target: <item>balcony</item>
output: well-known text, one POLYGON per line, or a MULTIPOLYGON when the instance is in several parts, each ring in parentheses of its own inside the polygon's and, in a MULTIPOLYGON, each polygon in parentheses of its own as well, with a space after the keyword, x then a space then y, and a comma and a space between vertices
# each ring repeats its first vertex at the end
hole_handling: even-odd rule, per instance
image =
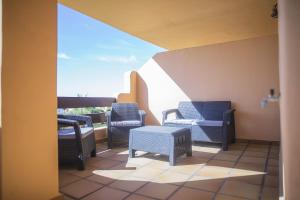
MULTIPOLYGON (((3 0, 2 33, 3 34, 1 79, 1 125, 0 134, 1 188, 0 195, 3 200, 28 199, 34 200, 47 199, 55 200, 70 199, 152 200, 164 199, 179 200, 183 199, 238 200, 273 200, 277 199, 298 200, 300 195, 299 186, 300 175, 296 173, 300 166, 299 147, 299 84, 299 55, 300 48, 299 4, 294 1, 278 0, 279 15, 277 19, 273 18, 275 9, 273 0, 229 1, 162 1, 81 1, 59 0, 63 4, 133 35, 161 46, 168 50, 155 55, 130 74, 128 91, 115 98, 75 98, 57 97, 57 1, 19 1, 3 0), (114 102, 135 102, 147 113, 146 125, 162 125, 162 111, 176 107, 180 101, 198 101, 213 101, 230 100, 236 110, 236 143, 230 144, 228 151, 223 151, 220 146, 210 143, 194 142, 192 146, 192 157, 180 156, 176 166, 170 166, 166 156, 139 151, 136 158, 128 158, 128 148, 124 146, 107 149, 105 128, 96 129, 97 148, 96 157, 88 158, 86 170, 79 171, 73 166, 58 166, 57 129, 57 108, 108 107, 114 102), (260 107, 261 100, 270 100, 264 109, 260 107), (270 88, 275 88, 276 96, 269 95, 270 88)), ((86 113, 92 117, 94 123, 105 123, 104 114, 86 113)))
MULTIPOLYGON (((275 142, 248 140, 239 140, 230 146, 228 151, 222 151, 219 145, 195 142, 192 147, 192 157, 181 156, 178 160, 176 166, 169 165, 167 156, 138 151, 136 158, 129 158, 127 146, 110 149, 107 148, 105 130, 95 128, 97 141, 97 156, 89 159, 86 164, 86 169, 83 171, 79 171, 73 166, 62 166, 59 171, 59 184, 60 192, 65 195, 65 199, 159 199, 215 199, 219 200, 226 199, 279 199, 279 142, 275 142)), ((58 108, 107 107, 117 100, 113 98, 66 97, 58 97, 58 108)), ((86 114, 92 117, 93 123, 105 123, 104 113, 98 114, 86 114)))

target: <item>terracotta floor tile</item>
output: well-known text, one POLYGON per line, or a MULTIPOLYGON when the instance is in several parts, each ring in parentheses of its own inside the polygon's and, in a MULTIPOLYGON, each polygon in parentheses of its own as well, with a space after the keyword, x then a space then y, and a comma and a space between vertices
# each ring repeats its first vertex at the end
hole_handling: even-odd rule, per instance
POLYGON ((268 187, 264 187, 262 193, 262 198, 260 199, 265 200, 274 200, 279 199, 279 189, 277 188, 268 187))
POLYGON ((269 143, 265 141, 256 142, 254 141, 255 142, 250 142, 248 146, 248 147, 259 148, 267 148, 268 150, 269 146, 269 143))
POLYGON ((131 166, 126 162, 121 162, 121 163, 110 168, 108 169, 113 170, 137 170, 137 167, 131 166))
POLYGON ((201 176, 215 178, 225 178, 229 176, 229 171, 230 173, 231 168, 224 167, 210 166, 206 166, 204 167, 197 172, 196 175, 201 176))
POLYGON ((245 198, 236 197, 227 195, 219 194, 218 194, 215 199, 216 200, 249 200, 245 198))
POLYGON ((279 176, 279 167, 272 166, 268 166, 267 169, 267 174, 273 176, 279 176))
POLYGON ((109 150, 118 154, 127 154, 128 156, 128 152, 129 152, 127 147, 117 147, 119 148, 114 148, 109 150))
POLYGON ((163 171, 164 170, 155 169, 146 167, 142 167, 144 168, 141 168, 137 170, 130 175, 134 176, 144 178, 148 180, 149 179, 153 179, 159 176, 163 171))
POLYGON ((101 152, 107 150, 107 144, 99 143, 97 143, 96 146, 96 152, 101 152))
POLYGON ((126 169, 119 170, 113 169, 109 169, 107 170, 96 170, 93 172, 95 176, 96 175, 103 176, 108 178, 115 179, 119 179, 120 177, 128 175, 134 172, 134 170, 124 170, 126 169))
POLYGON ((146 195, 147 196, 156 198, 160 199, 164 199, 166 198, 174 192, 178 187, 178 186, 168 184, 152 183, 148 183, 136 192, 138 194, 146 195))
POLYGON ((152 182, 159 183, 166 183, 178 185, 182 185, 183 184, 189 179, 190 175, 168 171, 167 171, 163 173, 156 178, 152 180, 152 182))
POLYGON ((208 161, 207 165, 210 166, 214 166, 223 167, 232 168, 235 164, 234 162, 219 160, 213 160, 215 159, 208 161))
POLYGON ((185 184, 185 186, 194 188, 199 189, 200 189, 213 192, 217 192, 222 184, 224 180, 225 179, 211 179, 207 177, 195 176, 192 177, 192 178, 188 180, 185 184))
POLYGON ((210 159, 216 155, 215 153, 211 153, 198 151, 193 151, 192 153, 192 157, 205 158, 210 159))
POLYGON ((62 187, 67 185, 73 182, 77 181, 81 179, 82 178, 68 173, 61 173, 60 171, 59 176, 59 187, 62 187))
POLYGON ((271 147, 271 152, 273 152, 276 153, 274 152, 279 153, 280 151, 280 146, 277 146, 275 145, 271 147))
POLYGON ((241 146, 243 145, 245 146, 249 145, 249 140, 243 139, 236 139, 235 143, 231 143, 230 146, 238 145, 242 145, 241 146))
POLYGON ((242 150, 235 150, 231 149, 231 150, 221 152, 224 154, 228 154, 240 156, 243 152, 242 150))
POLYGON ((97 157, 101 157, 106 158, 110 157, 116 154, 116 152, 109 149, 108 150, 104 150, 104 151, 97 152, 97 157))
POLYGON ((233 169, 230 173, 230 180, 236 180, 246 182, 252 184, 260 185, 262 183, 264 172, 250 170, 238 169, 233 169))
POLYGON ((82 199, 85 200, 98 200, 102 199, 107 200, 121 200, 125 198, 125 197, 129 195, 129 193, 122 191, 114 189, 107 187, 105 187, 91 194, 84 198, 82 199))
POLYGON ((236 155, 224 153, 221 153, 217 154, 214 158, 214 159, 219 160, 229 161, 234 162, 239 158, 239 155, 236 155))
POLYGON ((177 161, 176 166, 183 165, 191 165, 196 164, 200 165, 202 164, 206 164, 209 159, 207 158, 197 157, 194 156, 190 157, 182 157, 177 159, 177 161))
POLYGON ((131 166, 134 166, 138 168, 146 165, 147 164, 148 164, 153 161, 152 159, 145 157, 135 157, 137 158, 132 158, 128 159, 127 164, 131 166))
POLYGON ((243 176, 231 177, 227 180, 238 181, 239 181, 255 185, 260 185, 262 184, 263 176, 264 175, 253 175, 251 176, 243 176))
POLYGON ((253 171, 264 172, 265 165, 264 164, 260 164, 244 163, 239 163, 234 167, 237 169, 251 170, 253 171))
POLYGON ((231 151, 234 150, 232 151, 236 150, 243 151, 246 147, 246 145, 230 145, 228 149, 230 151, 231 151))
POLYGON ((103 184, 108 184, 113 182, 114 180, 115 182, 115 179, 99 175, 94 175, 90 176, 86 179, 103 184))
POLYGON ((279 178, 278 176, 274 176, 266 175, 265 180, 264 186, 271 187, 279 187, 279 178))
POLYGON ((139 180, 136 178, 131 176, 125 177, 127 176, 120 178, 123 180, 117 180, 110 184, 110 187, 119 189, 124 190, 129 192, 133 192, 140 188, 142 186, 146 184, 148 182, 145 180, 139 180))
POLYGON ((239 161, 241 163, 246 163, 255 164, 259 164, 264 165, 266 161, 266 158, 253 157, 247 156, 242 156, 239 161))
POLYGON ((104 159, 100 160, 92 164, 94 165, 91 165, 97 169, 108 169, 119 164, 122 164, 120 163, 122 162, 113 160, 107 159, 104 159))
POLYGON ((265 152, 265 153, 269 151, 269 149, 268 148, 264 148, 252 147, 247 147, 246 151, 247 150, 248 151, 261 152, 265 152))
POLYGON ((256 157, 266 158, 268 154, 267 153, 267 152, 252 151, 245 151, 243 155, 243 156, 256 157))
POLYGON ((181 187, 175 194, 174 193, 170 199, 171 200, 185 200, 183 199, 190 200, 211 200, 213 198, 214 194, 214 193, 203 191, 192 189, 184 187, 181 187))
POLYGON ((224 185, 222 187, 220 191, 220 193, 234 196, 252 199, 255 200, 259 198, 260 186, 254 185, 239 181, 226 181, 224 185))
POLYGON ((278 161, 279 157, 279 153, 270 152, 269 157, 270 158, 277 159, 278 161))
POLYGON ((130 195, 127 199, 126 197, 126 200, 154 200, 152 198, 143 196, 141 195, 134 194, 130 195))
POLYGON ((180 173, 182 174, 191 175, 197 171, 205 165, 203 164, 191 164, 181 165, 181 163, 175 166, 171 166, 168 170, 170 172, 180 173))
POLYGON ((279 165, 279 160, 270 158, 268 161, 268 165, 271 166, 273 166, 278 167, 279 165))
POLYGON ((90 158, 86 161, 86 165, 91 166, 92 166, 96 163, 105 158, 99 157, 92 157, 90 158))
POLYGON ((90 166, 86 166, 85 169, 86 170, 78 170, 76 169, 69 171, 70 173, 75 175, 78 176, 83 177, 81 178, 87 177, 93 175, 93 171, 95 170, 95 167, 90 166))
POLYGON ((148 164, 147 165, 148 168, 152 168, 161 170, 165 170, 170 168, 171 166, 170 167, 169 162, 165 161, 155 160, 153 161, 148 164))
POLYGON ((234 144, 240 143, 244 144, 248 144, 249 142, 249 140, 245 139, 241 139, 237 138, 235 143, 234 144))
POLYGON ((114 160, 119 161, 127 161, 128 159, 128 154, 115 154, 112 156, 107 158, 114 160))
POLYGON ((206 146, 193 145, 192 147, 192 151, 195 152, 201 152, 205 153, 216 154, 220 152, 221 152, 221 151, 220 147, 206 146))
POLYGON ((76 182, 68 185, 64 187, 61 188, 60 191, 65 194, 66 194, 75 198, 81 198, 86 195, 97 190, 102 187, 104 187, 100 184, 97 184, 97 183, 82 179, 82 180, 76 182))

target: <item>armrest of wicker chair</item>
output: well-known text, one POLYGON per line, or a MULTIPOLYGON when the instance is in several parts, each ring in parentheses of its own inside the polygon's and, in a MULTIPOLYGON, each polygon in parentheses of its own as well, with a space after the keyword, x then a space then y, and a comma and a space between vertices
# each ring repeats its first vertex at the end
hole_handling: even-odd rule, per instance
POLYGON ((145 120, 146 112, 143 110, 139 110, 140 119, 142 124, 143 127, 145 124, 145 120))
POLYGON ((227 150, 228 148, 228 142, 235 142, 235 124, 234 115, 235 109, 229 109, 223 113, 223 150, 227 150))
POLYGON ((235 110, 236 109, 230 109, 226 111, 223 113, 223 120, 224 124, 228 125, 232 124, 234 119, 233 117, 235 110))
POLYGON ((176 113, 176 117, 177 117, 178 109, 170 109, 166 110, 162 112, 163 116, 162 122, 163 126, 166 119, 167 119, 168 115, 172 113, 176 113))
POLYGON ((66 119, 62 118, 58 118, 58 125, 61 126, 72 126, 74 129, 76 138, 79 140, 80 140, 81 136, 81 134, 80 125, 78 121, 74 120, 66 119))
POLYGON ((108 111, 105 113, 107 126, 109 129, 111 122, 111 113, 113 112, 110 111, 108 111))
POLYGON ((60 115, 62 114, 58 115, 58 118, 65 119, 74 120, 80 122, 84 122, 82 123, 86 124, 87 127, 93 127, 93 125, 92 120, 90 116, 78 115, 60 115))
POLYGON ((78 148, 78 152, 81 153, 83 152, 81 139, 81 131, 79 122, 75 120, 66 119, 62 118, 58 118, 58 125, 61 126, 72 126, 74 128, 76 141, 78 148))

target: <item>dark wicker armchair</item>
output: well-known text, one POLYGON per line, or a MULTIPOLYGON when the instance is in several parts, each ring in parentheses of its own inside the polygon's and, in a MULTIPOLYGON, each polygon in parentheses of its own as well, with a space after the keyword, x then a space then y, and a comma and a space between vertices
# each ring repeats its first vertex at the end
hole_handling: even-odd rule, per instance
POLYGON ((94 130, 91 118, 89 116, 71 115, 58 115, 58 137, 59 159, 59 164, 70 163, 76 163, 79 170, 84 170, 85 166, 85 162, 87 158, 91 156, 94 157, 96 156, 96 146, 95 139, 94 130))
POLYGON ((129 133, 130 129, 139 127, 144 126, 145 122, 145 114, 146 114, 143 110, 139 110, 137 104, 135 103, 113 103, 112 105, 112 109, 111 111, 106 113, 107 121, 107 126, 108 144, 108 148, 112 148, 113 147, 113 143, 124 144, 128 144, 129 137, 129 133))

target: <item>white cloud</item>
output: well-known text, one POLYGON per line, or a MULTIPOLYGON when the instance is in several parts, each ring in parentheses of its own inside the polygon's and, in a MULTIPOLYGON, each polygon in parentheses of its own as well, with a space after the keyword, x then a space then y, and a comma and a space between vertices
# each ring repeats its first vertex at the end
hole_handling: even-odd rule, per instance
POLYGON ((64 53, 58 53, 57 56, 58 58, 63 59, 68 59, 66 60, 71 59, 71 57, 64 53))
POLYGON ((136 56, 132 55, 128 56, 99 56, 96 58, 98 61, 107 62, 113 62, 125 64, 129 64, 136 63, 137 61, 137 60, 136 56))

